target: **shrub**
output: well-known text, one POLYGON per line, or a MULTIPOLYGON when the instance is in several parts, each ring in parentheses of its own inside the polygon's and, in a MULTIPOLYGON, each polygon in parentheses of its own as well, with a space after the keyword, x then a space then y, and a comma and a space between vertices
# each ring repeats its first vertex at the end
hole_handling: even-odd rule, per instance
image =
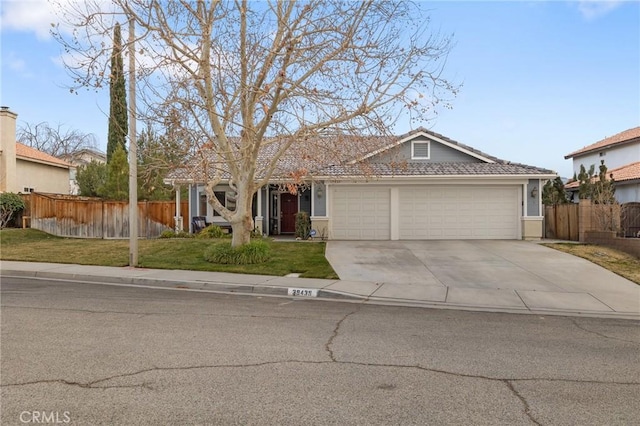
POLYGON ((185 231, 181 231, 176 233, 174 230, 165 230, 160 234, 159 238, 193 238, 193 235, 185 231))
POLYGON ((228 235, 222 228, 216 225, 210 225, 200 231, 197 235, 198 238, 222 238, 228 235))
POLYGON ((304 211, 301 211, 296 214, 295 219, 295 237, 303 239, 308 239, 310 235, 311 224, 310 218, 308 213, 304 211))
POLYGON ((266 262, 269 258, 270 246, 265 242, 260 240, 256 240, 236 248, 231 247, 231 244, 227 242, 216 244, 210 247, 205 251, 204 258, 211 263, 243 265, 248 264, 254 264, 266 262))
POLYGON ((1 194, 0 195, 0 229, 4 229, 17 213, 25 209, 26 207, 25 203, 22 198, 18 194, 6 192, 1 194))

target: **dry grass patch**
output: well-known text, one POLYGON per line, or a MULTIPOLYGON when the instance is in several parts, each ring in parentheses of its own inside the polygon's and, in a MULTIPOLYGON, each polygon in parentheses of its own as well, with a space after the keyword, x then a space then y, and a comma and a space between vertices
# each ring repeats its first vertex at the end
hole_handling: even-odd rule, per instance
POLYGON ((613 249, 601 246, 585 244, 561 243, 554 243, 552 244, 544 244, 545 246, 577 256, 588 260, 640 285, 640 259, 626 253, 613 249))

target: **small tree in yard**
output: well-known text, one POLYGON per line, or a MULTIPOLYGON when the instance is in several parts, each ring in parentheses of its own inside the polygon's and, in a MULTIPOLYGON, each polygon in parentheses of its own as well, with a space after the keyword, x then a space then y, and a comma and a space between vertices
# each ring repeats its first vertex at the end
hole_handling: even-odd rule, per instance
POLYGON ((5 192, 0 194, 0 229, 4 229, 8 224, 15 216, 19 212, 26 208, 25 202, 23 200, 19 195, 14 193, 5 192))
POLYGON ((569 201, 566 195, 564 187, 564 183, 560 177, 557 177, 553 180, 547 181, 543 188, 542 197, 542 201, 544 205, 548 205, 567 204, 569 201))
MULTIPOLYGON (((451 38, 430 32, 429 21, 421 4, 401 1, 353 1, 331 0, 250 2, 246 1, 115 0, 109 3, 88 0, 83 2, 70 2, 63 12, 67 22, 77 29, 71 33, 54 30, 54 35, 74 57, 68 68, 76 78, 77 86, 101 87, 105 78, 105 59, 110 57, 104 40, 110 38, 118 13, 134 20, 142 35, 135 41, 141 65, 138 74, 141 79, 140 104, 144 105, 148 120, 171 118, 173 131, 198 165, 191 173, 206 181, 209 202, 233 228, 232 246, 236 247, 249 243, 252 229, 252 199, 257 190, 269 182, 284 154, 297 144, 303 145, 309 158, 321 157, 326 161, 332 154, 319 142, 328 135, 336 139, 335 154, 342 150, 340 135, 357 136, 387 135, 401 116, 418 123, 428 121, 438 103, 448 107, 447 101, 458 89, 443 77, 443 68, 451 46, 451 38), (215 198, 214 187, 227 181, 235 193, 235 209, 229 210, 215 198)), ((306 180, 304 170, 291 175, 306 180)))
POLYGON ((92 160, 91 162, 85 165, 78 167, 76 175, 76 181, 79 188, 79 195, 91 197, 100 197, 103 195, 107 178, 107 164, 92 160))
POLYGON ((129 173, 127 157, 123 147, 117 146, 110 161, 107 166, 107 177, 102 196, 108 199, 117 200, 124 200, 128 199, 129 189, 129 173))
POLYGON ((620 226, 620 206, 615 197, 615 182, 612 176, 607 177, 607 168, 602 159, 598 174, 595 173, 595 166, 593 165, 587 170, 582 164, 578 176, 580 182, 579 191, 579 195, 581 199, 590 199, 592 202, 593 215, 599 230, 614 231, 618 231, 620 226))
POLYGON ((304 211, 300 211, 295 216, 295 236, 298 238, 305 239, 309 238, 311 229, 311 221, 308 213, 304 211))

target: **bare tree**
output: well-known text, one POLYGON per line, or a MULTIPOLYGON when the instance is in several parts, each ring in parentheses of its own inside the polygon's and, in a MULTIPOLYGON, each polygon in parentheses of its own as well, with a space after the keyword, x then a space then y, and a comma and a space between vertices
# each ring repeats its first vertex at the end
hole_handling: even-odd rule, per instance
MULTIPOLYGON (((303 145, 306 155, 329 155, 320 149, 325 136, 354 135, 386 135, 400 116, 423 122, 431 118, 435 105, 446 104, 458 89, 441 75, 452 44, 450 37, 431 32, 428 17, 418 4, 402 1, 353 1, 331 0, 249 2, 245 0, 228 1, 146 0, 113 0, 113 10, 105 11, 102 2, 72 2, 64 12, 68 22, 74 25, 73 37, 60 30, 53 33, 74 58, 67 63, 79 86, 101 87, 105 79, 108 39, 115 21, 124 15, 134 20, 140 31, 136 44, 140 53, 140 91, 148 121, 175 117, 171 125, 195 158, 201 158, 197 172, 206 180, 210 204, 233 226, 233 246, 248 243, 252 226, 251 207, 253 195, 272 178, 282 155, 303 145), (214 186, 226 180, 236 193, 235 211, 227 210, 213 194, 214 186)), ((296 176, 304 176, 303 169, 296 176)))
POLYGON ((54 127, 45 122, 34 124, 26 123, 18 128, 16 138, 21 143, 56 157, 66 156, 85 148, 95 149, 97 146, 96 137, 92 134, 86 134, 74 129, 69 128, 59 124, 54 127))

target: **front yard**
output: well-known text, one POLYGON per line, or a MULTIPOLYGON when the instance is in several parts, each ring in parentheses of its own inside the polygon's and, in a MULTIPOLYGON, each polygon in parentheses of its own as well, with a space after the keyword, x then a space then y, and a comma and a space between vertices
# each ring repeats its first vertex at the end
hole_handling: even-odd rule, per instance
MULTIPOLYGON (((270 247, 270 259, 265 263, 249 265, 226 265, 207 262, 204 258, 205 249, 224 240, 190 238, 180 239, 172 239, 139 240, 139 267, 162 269, 176 269, 283 276, 292 273, 299 273, 301 277, 337 279, 337 275, 324 256, 326 243, 322 242, 290 241, 282 242, 266 240, 270 247)), ((80 239, 56 237, 34 229, 0 229, 0 259, 7 260, 109 266, 127 266, 129 253, 128 240, 80 239)), ((580 244, 544 244, 548 246, 584 258, 640 285, 640 259, 634 257, 619 251, 600 246, 580 244)))
MULTIPOLYGON (((250 265, 224 265, 207 262, 204 258, 205 249, 212 244, 219 243, 223 240, 186 238, 184 239, 165 239, 139 240, 139 267, 162 269, 176 269, 254 274, 283 276, 292 273, 301 273, 300 277, 338 279, 336 274, 324 256, 325 243, 321 242, 291 241, 281 242, 266 240, 270 246, 270 259, 265 263, 250 265)), ((7 260, 110 266, 128 266, 128 240, 81 239, 56 237, 34 229, 5 229, 0 231, 0 259, 7 260)))
POLYGON ((588 260, 640 285, 640 259, 620 251, 601 246, 586 244, 564 243, 555 243, 551 244, 544 244, 545 246, 577 256, 588 260))

